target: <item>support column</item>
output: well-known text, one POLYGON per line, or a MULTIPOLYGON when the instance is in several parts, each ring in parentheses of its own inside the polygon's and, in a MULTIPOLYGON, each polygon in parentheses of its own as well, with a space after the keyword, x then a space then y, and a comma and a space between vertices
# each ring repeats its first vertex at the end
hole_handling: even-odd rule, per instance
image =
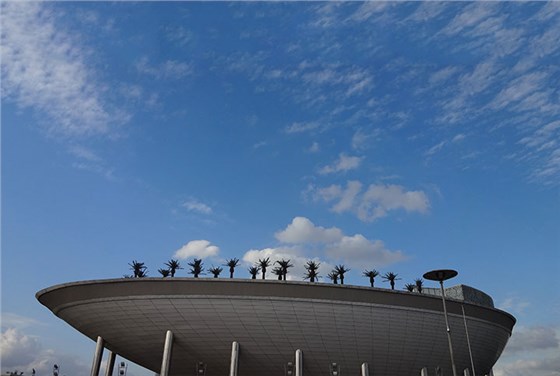
POLYGON ((239 345, 235 340, 232 344, 231 358, 230 367, 230 371, 229 376, 237 376, 238 368, 239 345))
POLYGON ((361 376, 369 376, 369 367, 367 362, 364 362, 361 366, 361 376))
POLYGON ((162 363, 161 367, 160 376, 168 376, 168 373, 170 364, 172 348, 173 340, 173 335, 172 331, 168 330, 166 333, 162 363))
POLYGON ((303 376, 303 360, 302 351, 299 349, 297 349, 295 353, 295 369, 296 373, 295 376, 303 376))
POLYGON ((421 376, 428 376, 428 369, 425 367, 421 369, 421 376))
POLYGON ((93 360, 91 371, 91 376, 98 376, 101 364, 104 346, 104 341, 102 337, 98 336, 97 338, 96 347, 93 360))
POLYGON ((464 376, 471 376, 470 371, 467 367, 465 370, 464 368, 464 376))
POLYGON ((105 376, 112 376, 114 369, 115 362, 116 358, 116 354, 111 351, 109 351, 108 356, 106 369, 105 376))

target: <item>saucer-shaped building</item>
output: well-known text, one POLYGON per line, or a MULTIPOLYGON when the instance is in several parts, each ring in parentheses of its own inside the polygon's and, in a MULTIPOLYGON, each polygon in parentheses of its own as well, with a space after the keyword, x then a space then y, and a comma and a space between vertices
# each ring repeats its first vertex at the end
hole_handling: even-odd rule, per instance
MULTIPOLYGON (((60 318, 91 339, 103 338, 105 348, 159 374, 168 330, 173 333, 173 345, 169 352, 168 375, 189 376, 199 372, 209 376, 231 374, 232 342, 238 343, 236 374, 243 376, 284 376, 291 371, 295 354, 299 349, 301 370, 306 376, 325 375, 358 375, 363 362, 368 364, 370 376, 418 376, 425 366, 431 375, 438 366, 444 375, 452 375, 447 336, 441 298, 434 289, 426 289, 423 293, 396 291, 386 289, 317 283, 262 280, 189 278, 127 278, 75 282, 50 287, 37 293, 38 300, 60 318)), ((480 291, 460 284, 445 290, 456 367, 460 374, 471 367, 469 344, 477 376, 488 374, 499 357, 511 334, 515 319, 512 315, 494 308, 491 298, 480 291)))

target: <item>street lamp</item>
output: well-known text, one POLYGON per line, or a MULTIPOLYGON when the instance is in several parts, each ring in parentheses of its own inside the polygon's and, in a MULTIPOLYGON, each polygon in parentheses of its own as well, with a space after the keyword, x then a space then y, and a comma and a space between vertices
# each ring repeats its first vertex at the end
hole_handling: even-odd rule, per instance
POLYGON ((450 326, 449 328, 448 316, 446 307, 445 294, 443 285, 443 281, 450 279, 457 276, 458 272, 454 270, 444 269, 439 270, 434 270, 426 273, 422 276, 428 280, 438 281, 440 284, 441 293, 443 304, 444 314, 450 354, 453 374, 453 376, 457 376, 457 373, 455 365, 452 344, 450 326))

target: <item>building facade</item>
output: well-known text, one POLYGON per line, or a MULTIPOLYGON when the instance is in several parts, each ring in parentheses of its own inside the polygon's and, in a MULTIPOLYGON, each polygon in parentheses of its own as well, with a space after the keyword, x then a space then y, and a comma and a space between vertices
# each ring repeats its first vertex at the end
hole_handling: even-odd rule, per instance
MULTIPOLYGON (((37 299, 57 316, 94 341, 101 337, 103 347, 157 373, 181 376, 200 375, 283 376, 290 373, 309 376, 322 375, 359 375, 365 363, 368 375, 395 376, 417 376, 425 366, 431 376, 438 367, 444 375, 452 375, 441 297, 431 290, 421 294, 377 288, 288 281, 190 278, 139 278, 75 282, 51 287, 37 293, 37 299)), ((467 286, 455 286, 445 290, 451 292, 447 304, 455 362, 461 376, 464 369, 471 369, 471 355, 477 376, 490 373, 510 337, 516 319, 509 314, 494 308, 490 296, 467 286)))

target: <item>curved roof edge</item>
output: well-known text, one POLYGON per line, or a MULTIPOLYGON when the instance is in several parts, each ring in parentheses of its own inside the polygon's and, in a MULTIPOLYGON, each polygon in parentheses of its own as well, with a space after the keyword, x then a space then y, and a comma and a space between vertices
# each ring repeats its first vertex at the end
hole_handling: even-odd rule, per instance
MULTIPOLYGON (((80 281, 60 284, 43 289, 36 293, 36 298, 56 314, 59 307, 71 303, 94 299, 151 296, 199 296, 203 295, 216 296, 272 297, 298 299, 321 300, 384 305, 396 307, 418 309, 442 312, 441 299, 438 295, 413 293, 402 291, 351 285, 340 285, 294 281, 261 280, 241 279, 187 278, 183 277, 167 278, 150 277, 152 278, 126 278, 80 281)), ((485 305, 449 297, 447 307, 450 314, 461 315, 463 306, 467 316, 494 323, 503 327, 511 332, 517 320, 512 315, 504 311, 485 305)))

